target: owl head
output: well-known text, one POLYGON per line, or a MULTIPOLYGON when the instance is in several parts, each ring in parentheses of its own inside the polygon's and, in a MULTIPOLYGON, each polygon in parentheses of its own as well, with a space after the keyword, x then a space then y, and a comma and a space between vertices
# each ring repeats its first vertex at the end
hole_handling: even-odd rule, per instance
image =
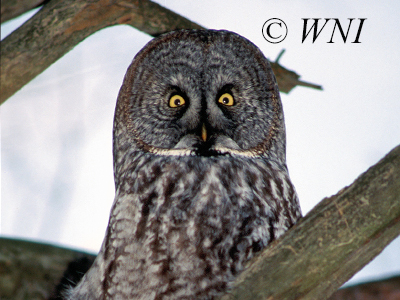
POLYGON ((263 157, 279 164, 285 165, 285 132, 282 106, 275 77, 268 61, 258 48, 248 40, 233 32, 212 30, 181 30, 165 34, 149 42, 136 56, 128 69, 118 96, 114 124, 114 161, 118 162, 126 158, 129 153, 140 151, 161 155, 181 156, 186 155, 202 156, 235 155, 254 157, 263 157))

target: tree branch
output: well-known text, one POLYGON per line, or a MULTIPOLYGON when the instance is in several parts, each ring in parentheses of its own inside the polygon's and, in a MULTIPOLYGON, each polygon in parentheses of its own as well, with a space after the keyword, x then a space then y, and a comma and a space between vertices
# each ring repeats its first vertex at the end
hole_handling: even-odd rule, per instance
POLYGON ((400 276, 394 276, 396 277, 387 278, 382 280, 366 282, 352 286, 345 287, 340 289, 333 294, 329 299, 330 300, 370 300, 396 300, 400 299, 400 276))
POLYGON ((43 4, 46 0, 1 0, 1 23, 3 23, 14 18, 15 18, 28 11, 43 4))
POLYGON ((46 244, 32 242, 6 238, 0 238, 0 299, 5 300, 39 299, 43 300, 50 299, 57 299, 56 296, 61 295, 60 290, 64 289, 78 280, 77 276, 82 277, 95 259, 95 255, 63 248, 46 244), (68 269, 74 269, 72 272, 68 269))
POLYGON ((301 86, 308 87, 320 90, 324 89, 322 87, 322 86, 306 82, 299 80, 300 76, 296 73, 293 71, 287 69, 282 66, 276 62, 270 62, 279 87, 280 92, 289 93, 293 88, 297 86, 301 86))
POLYGON ((246 270, 236 279, 234 289, 223 297, 224 300, 233 299, 269 299, 326 299, 344 283, 382 251, 388 244, 400 234, 400 146, 397 146, 379 162, 364 173, 351 185, 343 189, 336 195, 324 199, 280 239, 274 242, 250 263, 246 270))
MULTIPOLYGON (((105 27, 121 24, 130 25, 150 35, 157 36, 163 33, 179 29, 199 29, 203 27, 157 4, 147 0, 117 0, 113 1, 105 0, 51 0, 29 20, 2 41, 0 62, 1 66, 0 80, 1 86, 0 105, 27 83, 38 75, 87 37, 105 27)), ((277 64, 273 64, 273 70, 277 73, 278 82, 281 92, 287 93, 295 86, 303 83, 298 80, 299 75, 282 67, 277 64)), ((306 84, 310 87, 317 87, 319 86, 306 84)))
POLYGON ((127 24, 154 36, 170 31, 183 28, 202 28, 202 27, 151 1, 137 0, 119 0, 115 1, 101 0, 53 0, 48 3, 29 20, 2 41, 1 54, 1 94, 0 103, 2 103, 22 87, 69 51, 76 45, 90 35, 103 28, 119 24, 127 24))

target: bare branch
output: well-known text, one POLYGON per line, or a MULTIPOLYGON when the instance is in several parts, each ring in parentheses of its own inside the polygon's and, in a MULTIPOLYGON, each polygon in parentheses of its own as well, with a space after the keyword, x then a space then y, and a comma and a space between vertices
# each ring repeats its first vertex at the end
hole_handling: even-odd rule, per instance
POLYGON ((280 65, 279 61, 285 52, 285 49, 282 49, 273 63, 271 60, 271 66, 273 70, 275 76, 278 83, 279 88, 281 92, 288 93, 295 87, 298 85, 301 86, 308 87, 320 90, 323 90, 322 86, 306 82, 299 80, 300 76, 293 71, 287 69, 280 65))
POLYGON ((63 248, 46 244, 7 238, 0 238, 0 299, 4 300, 41 299, 56 299, 57 294, 60 295, 60 289, 64 289, 73 284, 83 275, 78 273, 85 273, 95 259, 95 255, 63 248), (79 274, 79 278, 75 277, 79 274))
POLYGON ((268 248, 253 260, 248 267, 237 279, 233 290, 221 299, 238 299, 242 300, 251 299, 326 299, 346 281, 376 256, 394 239, 400 234, 400 146, 397 146, 379 162, 364 173, 351 185, 343 189, 336 195, 323 200, 293 228, 280 239, 271 244, 268 248))
POLYGON ((278 83, 280 91, 285 93, 289 93, 294 87, 299 86, 303 86, 312 88, 320 90, 322 90, 322 86, 310 83, 309 83, 299 80, 300 76, 293 71, 287 69, 282 66, 276 62, 271 62, 271 66, 272 68, 278 83))
POLYGON ((359 284, 340 289, 333 294, 328 300, 355 300, 359 299, 378 300, 386 299, 387 300, 391 300, 400 299, 400 276, 396 276, 389 278, 385 279, 376 281, 372 281, 359 284))
POLYGON ((1 94, 0 103, 2 103, 27 83, 43 71, 88 36, 101 29, 110 26, 120 24, 127 24, 135 27, 153 36, 177 29, 188 28, 203 28, 198 25, 151 1, 137 0, 121 0, 117 1, 99 0, 90 1, 80 0, 52 0, 30 19, 19 28, 4 39, 1 46, 1 77, 1 94))
POLYGON ((28 11, 43 4, 46 0, 1 0, 1 23, 3 23, 14 18, 15 18, 28 11))

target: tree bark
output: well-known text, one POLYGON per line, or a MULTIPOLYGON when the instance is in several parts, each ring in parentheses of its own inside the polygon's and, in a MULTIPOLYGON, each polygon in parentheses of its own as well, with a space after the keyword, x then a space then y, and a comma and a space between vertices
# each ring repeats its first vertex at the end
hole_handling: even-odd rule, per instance
POLYGON ((53 0, 48 3, 29 20, 2 41, 1 50, 1 94, 0 103, 2 103, 22 87, 69 51, 76 45, 90 35, 103 28, 119 24, 128 24, 153 36, 159 35, 165 32, 183 28, 202 28, 202 27, 151 1, 135 0, 120 0, 116 1, 102 0, 53 0))
MULTIPOLYGON (((130 25, 152 36, 157 36, 163 33, 179 29, 199 29, 203 27, 157 4, 147 0, 117 0, 113 1, 107 0, 51 0, 29 20, 8 36, 1 43, 1 55, 0 59, 1 69, 0 77, 1 85, 0 105, 27 83, 38 75, 87 37, 105 27, 121 24, 130 25)), ((295 86, 302 83, 297 74, 284 68, 278 69, 273 64, 273 70, 279 72, 278 81, 281 92, 288 92, 295 86)), ((310 85, 315 88, 320 86, 310 85)))
POLYGON ((1 23, 3 23, 7 21, 17 17, 26 12, 36 7, 37 7, 45 2, 45 0, 1 0, 1 23))
POLYGON ((373 281, 359 284, 340 289, 333 294, 328 300, 400 300, 400 276, 395 276, 397 277, 393 277, 377 281, 373 281))
POLYGON ((351 185, 343 189, 337 194, 323 200, 280 239, 274 242, 250 263, 246 269, 236 280, 234 288, 221 299, 238 299, 242 300, 251 299, 283 299, 287 300, 296 299, 326 299, 344 283, 382 251, 388 244, 400 234, 400 146, 397 146, 379 162, 364 173, 351 185))
POLYGON ((60 295, 60 290, 65 288, 69 285, 74 283, 74 276, 80 270, 84 273, 90 266, 94 260, 95 255, 45 244, 6 238, 0 238, 0 299, 5 300, 22 300, 26 299, 33 300, 57 299, 56 294, 60 295), (70 272, 66 271, 72 266, 76 272, 70 272))

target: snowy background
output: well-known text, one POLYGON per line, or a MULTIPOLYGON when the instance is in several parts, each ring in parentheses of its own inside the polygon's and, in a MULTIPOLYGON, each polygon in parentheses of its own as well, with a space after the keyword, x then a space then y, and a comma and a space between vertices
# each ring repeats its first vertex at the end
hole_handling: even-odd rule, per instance
MULTIPOLYGON (((400 142, 400 90, 398 86, 400 71, 400 38, 399 29, 400 1, 337 1, 326 4, 321 1, 214 1, 157 1, 162 5, 207 28, 226 29, 237 32, 255 43, 273 61, 283 48, 287 49, 279 63, 301 75, 303 80, 323 85, 322 91, 297 86, 289 95, 282 94, 287 130, 287 158, 291 179, 296 185, 304 215, 323 198, 336 193, 379 160, 400 142), (354 18, 347 43, 343 43, 339 33, 335 33, 333 44, 329 43, 334 23, 328 23, 314 44, 310 37, 301 43, 303 24, 302 18, 338 18, 346 30, 349 18, 354 18), (262 26, 269 18, 279 18, 285 21, 289 30, 287 38, 281 44, 270 44, 262 37, 262 26), (355 37, 359 22, 357 18, 367 18, 362 29, 359 44, 350 43, 355 37)), ((89 37, 5 102, 1 107, 1 235, 47 242, 97 253, 103 239, 114 194, 112 162, 112 123, 116 98, 126 70, 134 56, 152 37, 131 27, 122 25, 105 29, 89 37)), ((400 238, 398 238, 372 262, 350 280, 352 283, 400 274, 400 238)), ((34 11, 1 25, 2 39, 32 15, 34 11)))

